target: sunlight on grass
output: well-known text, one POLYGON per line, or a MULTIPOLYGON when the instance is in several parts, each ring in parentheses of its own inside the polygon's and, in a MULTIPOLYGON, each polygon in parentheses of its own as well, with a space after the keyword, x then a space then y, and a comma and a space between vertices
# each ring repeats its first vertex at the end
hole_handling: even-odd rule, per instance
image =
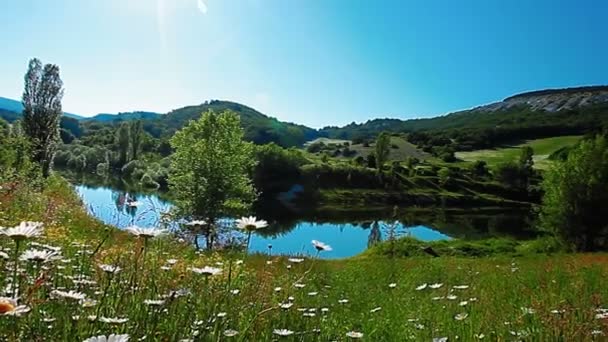
POLYGON ((550 154, 562 148, 576 144, 582 137, 580 136, 563 136, 559 137, 555 137, 531 140, 524 143, 512 146, 501 148, 481 150, 466 152, 456 152, 457 158, 466 162, 473 162, 479 160, 484 160, 491 166, 495 166, 501 163, 515 161, 519 158, 521 147, 526 146, 531 146, 534 151, 534 156, 535 168, 542 169, 546 169, 551 162, 548 158, 550 154))
MULTIPOLYGON (((603 284, 608 272, 608 258, 605 254, 558 256, 464 258, 460 257, 427 257, 395 258, 373 255, 336 261, 326 261, 311 257, 286 257, 223 252, 202 253, 179 241, 169 233, 131 229, 131 234, 102 225, 87 215, 65 183, 53 181, 43 195, 31 194, 30 204, 20 206, 33 217, 45 211, 43 226, 29 222, 10 230, 4 230, 0 242, 1 292, 0 305, 0 339, 11 341, 47 340, 52 341, 68 340, 81 341, 94 336, 128 335, 130 340, 169 341, 258 341, 275 340, 298 341, 362 340, 379 341, 429 340, 444 338, 467 340, 483 339, 587 340, 602 336, 608 316, 607 302, 608 290, 603 284)), ((331 248, 320 242, 313 242, 319 253, 332 253, 331 248)), ((20 223, 3 215, 2 226, 13 226, 20 223)), ((3 201, 0 211, 9 213, 15 205, 3 201)))

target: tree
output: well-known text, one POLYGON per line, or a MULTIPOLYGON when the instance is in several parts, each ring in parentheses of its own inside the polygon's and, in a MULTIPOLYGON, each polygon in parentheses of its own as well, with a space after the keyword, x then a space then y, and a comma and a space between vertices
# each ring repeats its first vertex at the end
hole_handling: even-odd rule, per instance
POLYGON ((131 160, 136 160, 141 146, 143 135, 143 129, 142 122, 139 120, 131 122, 129 129, 129 135, 131 151, 131 160))
POLYGON ((608 220, 601 214, 608 206, 608 142, 606 137, 599 137, 583 141, 569 153, 567 160, 562 162, 557 161, 547 173, 542 185, 545 192, 540 217, 541 227, 546 230, 552 232, 573 250, 582 251, 591 251, 608 248, 608 220))
POLYGON ((529 187, 530 183, 530 179, 534 174, 534 168, 533 170, 534 163, 533 158, 534 152, 532 147, 526 145, 522 148, 519 161, 519 165, 523 184, 529 187))
POLYGON ((206 223, 202 231, 193 231, 195 242, 200 232, 205 236, 208 250, 212 248, 214 241, 216 224, 219 218, 244 214, 250 207, 256 195, 250 176, 251 171, 254 165, 253 148, 252 144, 244 141, 239 115, 229 110, 218 114, 208 110, 199 120, 193 121, 176 133, 170 142, 175 152, 172 157, 169 185, 175 196, 177 207, 181 214, 197 220, 204 220, 206 223))
POLYGON ((28 69, 25 75, 25 82, 24 91, 22 96, 23 112, 22 128, 31 142, 32 160, 40 164, 43 177, 49 176, 59 137, 59 127, 62 110, 63 83, 60 77, 59 67, 50 63, 43 66, 40 60, 35 58, 29 61, 28 69))
POLYGON ((375 148, 376 167, 380 172, 383 166, 387 160, 390 150, 390 135, 386 132, 382 132, 378 137, 376 141, 375 148))
POLYGON ((115 134, 115 143, 118 150, 119 156, 119 168, 127 164, 129 160, 128 157, 130 142, 130 131, 128 123, 125 122, 120 125, 115 134))
POLYGON ((534 164, 533 157, 534 153, 533 148, 527 145, 522 148, 519 161, 519 164, 522 168, 527 169, 532 169, 532 168, 534 164))
POLYGON ((489 173, 488 167, 486 162, 482 160, 476 160, 471 167, 471 172, 474 176, 479 178, 487 176, 489 173))
POLYGON ((495 178, 504 185, 509 187, 518 188, 520 189, 525 187, 526 183, 524 178, 522 174, 522 170, 519 164, 514 162, 506 162, 498 165, 494 171, 495 178))

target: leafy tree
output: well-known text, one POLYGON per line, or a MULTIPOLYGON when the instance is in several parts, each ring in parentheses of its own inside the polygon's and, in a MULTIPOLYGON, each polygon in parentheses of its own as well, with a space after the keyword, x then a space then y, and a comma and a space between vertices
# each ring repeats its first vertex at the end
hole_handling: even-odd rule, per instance
POLYGON ((256 196, 249 174, 255 164, 252 144, 244 141, 239 116, 230 110, 219 113, 208 111, 202 115, 199 120, 193 121, 176 133, 170 142, 175 152, 172 157, 169 179, 170 186, 175 196, 177 208, 182 214, 198 220, 204 220, 206 224, 202 232, 193 231, 195 240, 201 232, 205 235, 208 250, 212 248, 215 236, 215 227, 219 218, 242 214, 248 210, 256 196))
POLYGON ((31 142, 32 160, 40 164, 43 177, 49 176, 59 137, 59 127, 62 110, 61 102, 63 94, 63 83, 60 77, 59 66, 51 64, 42 65, 39 59, 33 58, 29 63, 28 69, 25 75, 25 84, 22 98, 23 110, 22 128, 31 142))
POLYGON ((386 132, 382 132, 378 137, 376 141, 375 148, 375 156, 376 168, 381 171, 383 166, 388 159, 389 154, 390 150, 390 135, 386 132))
POLYGON ((484 177, 488 175, 489 173, 488 167, 486 162, 482 160, 476 160, 471 167, 471 170, 472 174, 476 177, 484 177))
POLYGON ((522 148, 519 160, 519 163, 522 168, 527 168, 532 169, 532 168, 534 164, 533 157, 534 153, 533 148, 527 145, 522 148))
POLYGON ((519 164, 514 162, 507 162, 498 165, 494 172, 495 178, 504 185, 509 187, 522 188, 526 185, 523 179, 522 170, 519 164))
POLYGON ((128 157, 130 142, 130 131, 128 123, 124 122, 120 126, 116 132, 115 136, 115 140, 116 146, 118 150, 119 156, 119 168, 127 164, 129 160, 128 157))
POLYGON ((377 164, 375 154, 372 153, 367 156, 367 166, 370 168, 375 168, 377 164))
POLYGON ((438 176, 440 185, 444 186, 448 184, 451 179, 452 175, 452 171, 448 168, 444 168, 446 167, 442 168, 438 171, 438 176))
POLYGON ((142 143, 143 133, 143 129, 142 122, 139 120, 131 122, 129 129, 129 135, 131 151, 131 160, 136 160, 142 143))
POLYGON ((541 227, 552 232, 573 249, 579 251, 590 251, 608 248, 608 222, 602 214, 608 207, 608 142, 606 137, 598 137, 591 140, 583 141, 569 153, 567 160, 562 162, 556 162, 547 173, 542 185, 545 193, 541 210, 541 227))
POLYGON ((519 162, 520 169, 522 179, 522 183, 526 184, 526 186, 530 186, 530 178, 534 176, 534 171, 533 167, 534 163, 533 158, 534 152, 531 146, 524 146, 521 151, 519 162))

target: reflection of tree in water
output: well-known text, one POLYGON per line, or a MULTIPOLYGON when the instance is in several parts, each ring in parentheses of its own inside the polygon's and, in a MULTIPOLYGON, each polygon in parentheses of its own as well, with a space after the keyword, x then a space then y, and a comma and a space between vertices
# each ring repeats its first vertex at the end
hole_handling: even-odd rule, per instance
POLYGON ((130 193, 125 191, 112 191, 112 198, 115 204, 117 212, 121 213, 125 213, 129 215, 133 218, 136 216, 138 209, 137 205, 130 205, 137 201, 136 195, 130 193))
POLYGON ((367 243, 368 248, 382 241, 382 234, 380 228, 379 222, 375 220, 371 226, 370 232, 368 238, 368 245, 367 243))
POLYGON ((123 211, 126 201, 126 197, 127 193, 122 191, 113 191, 111 192, 112 196, 112 199, 115 204, 116 208, 117 211, 121 213, 123 211))

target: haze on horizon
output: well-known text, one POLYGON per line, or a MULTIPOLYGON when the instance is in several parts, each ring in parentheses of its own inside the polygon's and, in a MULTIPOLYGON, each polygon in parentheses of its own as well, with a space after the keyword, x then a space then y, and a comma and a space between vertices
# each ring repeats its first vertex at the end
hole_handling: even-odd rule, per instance
POLYGON ((510 1, 466 0, 461 2, 388 0, 382 1, 345 0, 324 1, 240 0, 7 0, 0 5, 0 20, 6 28, 0 32, 0 41, 4 49, 0 71, 0 96, 20 99, 28 60, 33 57, 59 65, 66 90, 63 105, 65 111, 88 116, 102 112, 109 113, 142 110, 164 113, 173 109, 211 99, 223 99, 242 103, 282 120, 318 127, 359 122, 378 117, 406 118, 432 116, 496 101, 522 91, 608 83, 608 47, 604 44, 608 29, 605 25, 608 3, 598 0, 566 0, 510 1))

